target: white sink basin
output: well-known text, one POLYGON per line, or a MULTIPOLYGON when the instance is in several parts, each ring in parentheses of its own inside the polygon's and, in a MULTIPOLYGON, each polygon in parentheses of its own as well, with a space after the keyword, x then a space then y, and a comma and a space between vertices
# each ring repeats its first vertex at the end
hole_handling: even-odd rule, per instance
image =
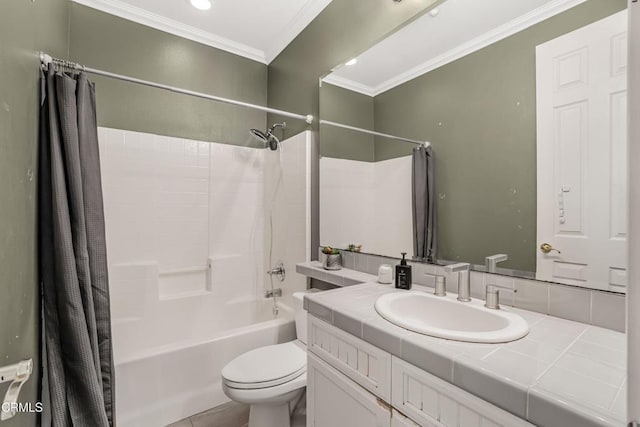
POLYGON ((480 301, 464 302, 459 302, 453 296, 439 297, 423 292, 411 291, 388 293, 377 299, 375 308, 379 315, 391 322, 401 327, 418 333, 451 340, 481 343, 499 343, 513 341, 521 338, 527 334, 529 330, 527 322, 520 316, 512 312, 485 308, 480 301))

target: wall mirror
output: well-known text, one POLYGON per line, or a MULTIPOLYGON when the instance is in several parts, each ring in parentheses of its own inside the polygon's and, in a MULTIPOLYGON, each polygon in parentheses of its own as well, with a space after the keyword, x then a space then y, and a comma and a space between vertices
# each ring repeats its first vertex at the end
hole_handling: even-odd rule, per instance
POLYGON ((421 141, 429 141, 432 157, 435 256, 430 261, 439 263, 468 262, 481 271, 487 268, 486 257, 496 255, 498 273, 624 293, 626 288, 627 161, 626 104, 627 21, 625 0, 600 1, 498 0, 479 2, 472 0, 448 0, 345 64, 337 65, 320 83, 320 244, 346 249, 360 246, 362 252, 398 257, 401 251, 414 255, 416 227, 413 176, 414 152, 421 141))

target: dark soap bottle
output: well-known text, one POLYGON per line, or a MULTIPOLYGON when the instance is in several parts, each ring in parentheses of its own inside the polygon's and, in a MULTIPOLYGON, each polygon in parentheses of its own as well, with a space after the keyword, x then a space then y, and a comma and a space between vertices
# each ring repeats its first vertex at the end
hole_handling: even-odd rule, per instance
POLYGON ((399 265, 396 265, 395 270, 395 287, 400 289, 404 289, 408 290, 411 289, 412 283, 412 273, 411 266, 407 265, 407 262, 405 258, 406 253, 402 253, 402 259, 399 265))

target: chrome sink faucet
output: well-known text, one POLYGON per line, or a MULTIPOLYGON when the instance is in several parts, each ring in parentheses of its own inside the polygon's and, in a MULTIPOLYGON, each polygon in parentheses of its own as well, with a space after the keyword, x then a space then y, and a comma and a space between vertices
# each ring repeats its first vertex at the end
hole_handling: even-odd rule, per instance
POLYGON ((494 255, 485 257, 485 268, 486 272, 493 273, 495 273, 497 268, 497 264, 500 262, 507 261, 508 259, 508 255, 506 254, 498 254, 494 255))
POLYGON ((458 273, 458 295, 457 299, 460 301, 465 302, 471 301, 470 294, 470 263, 456 263, 444 267, 444 271, 447 273, 458 273))

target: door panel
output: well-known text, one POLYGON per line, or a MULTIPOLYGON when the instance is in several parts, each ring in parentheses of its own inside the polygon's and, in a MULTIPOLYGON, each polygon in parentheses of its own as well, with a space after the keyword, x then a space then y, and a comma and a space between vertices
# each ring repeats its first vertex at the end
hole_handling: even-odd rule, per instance
POLYGON ((626 91, 627 61, 627 12, 624 11, 538 46, 536 52, 537 99, 538 205, 537 221, 538 245, 548 243, 558 250, 547 253, 537 252, 537 279, 608 290, 622 291, 626 288, 627 225, 627 95, 626 91))

